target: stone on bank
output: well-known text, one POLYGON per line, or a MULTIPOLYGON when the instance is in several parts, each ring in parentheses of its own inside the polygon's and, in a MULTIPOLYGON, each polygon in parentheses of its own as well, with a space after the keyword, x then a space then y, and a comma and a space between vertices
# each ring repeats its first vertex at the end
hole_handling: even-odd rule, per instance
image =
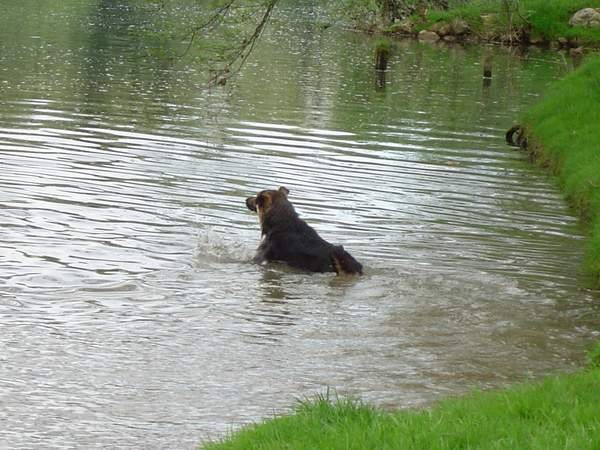
POLYGON ((578 11, 573 15, 569 21, 570 26, 580 26, 590 28, 596 27, 600 26, 600 9, 589 8, 585 8, 578 11))

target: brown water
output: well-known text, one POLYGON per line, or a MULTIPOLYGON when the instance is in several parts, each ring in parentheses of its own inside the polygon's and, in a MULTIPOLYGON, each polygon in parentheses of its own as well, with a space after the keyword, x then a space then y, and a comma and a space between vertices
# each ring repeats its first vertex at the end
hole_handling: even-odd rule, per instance
POLYGON ((371 38, 315 25, 311 8, 299 12, 306 19, 291 29, 284 10, 238 78, 224 89, 202 89, 202 66, 189 60, 159 65, 141 57, 140 42, 126 31, 134 13, 117 2, 70 0, 54 5, 14 1, 0 21, 0 209, 0 448, 190 448, 241 424, 288 410, 297 400, 332 388, 386 408, 416 407, 476 388, 491 388, 579 367, 589 345, 599 337, 598 297, 582 288, 580 268, 585 244, 582 231, 552 180, 503 143, 503 131, 567 68, 561 55, 537 52, 518 55, 494 48, 495 78, 488 88, 480 82, 482 49, 401 43, 394 49, 384 90, 376 88, 371 38), (300 214, 331 242, 342 243, 365 267, 366 276, 353 280, 301 273, 277 265, 257 266, 249 262, 259 239, 257 219, 243 205, 248 194, 281 185, 287 186, 300 214))

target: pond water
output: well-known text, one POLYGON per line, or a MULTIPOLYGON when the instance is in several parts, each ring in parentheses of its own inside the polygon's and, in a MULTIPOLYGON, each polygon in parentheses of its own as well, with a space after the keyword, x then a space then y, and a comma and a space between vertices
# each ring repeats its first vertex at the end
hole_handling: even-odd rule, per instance
POLYGON ((395 43, 384 85, 378 87, 373 66, 373 38, 319 25, 310 1, 280 13, 240 75, 224 88, 205 90, 202 64, 189 59, 152 65, 142 54, 139 38, 126 33, 135 11, 116 2, 72 0, 52 4, 27 0, 7 6, 0 20, 0 210, 0 448, 190 448, 240 425, 291 409, 297 400, 333 389, 385 408, 419 407, 476 388, 491 388, 580 367, 590 344, 599 338, 598 296, 582 288, 580 272, 585 243, 583 231, 551 179, 528 163, 525 156, 503 144, 503 134, 523 109, 569 69, 562 55, 537 51, 520 55, 503 49, 395 43), (327 239, 341 244, 365 265, 365 275, 355 280, 301 273, 279 265, 258 266, 249 262, 260 238, 257 219, 244 205, 245 196, 284 184, 299 213, 327 239), (481 84, 483 51, 493 55, 495 71, 491 86, 481 84), (304 17, 291 28, 286 13, 304 17))

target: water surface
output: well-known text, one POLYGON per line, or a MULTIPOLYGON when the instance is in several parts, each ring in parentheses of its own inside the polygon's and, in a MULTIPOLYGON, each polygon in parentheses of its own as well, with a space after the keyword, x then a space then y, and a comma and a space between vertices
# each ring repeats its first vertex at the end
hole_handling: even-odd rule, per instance
POLYGON ((126 30, 139 19, 135 11, 116 2, 67 1, 51 6, 31 1, 13 2, 0 20, 0 183, 2 218, 0 231, 0 446, 4 448, 188 448, 242 424, 288 410, 297 399, 323 392, 329 387, 385 408, 419 407, 476 388, 491 388, 580 367, 589 344, 598 339, 598 299, 582 287, 580 270, 585 243, 583 232, 552 180, 528 163, 524 155, 503 145, 503 134, 520 112, 569 69, 560 55, 538 52, 519 54, 492 48, 495 72, 491 87, 482 86, 482 49, 397 43, 383 89, 377 86, 371 38, 320 26, 308 1, 301 11, 283 10, 243 71, 225 89, 204 89, 203 66, 190 59, 173 63, 145 57, 143 42, 126 30), (301 273, 280 265, 258 266, 249 262, 259 239, 258 219, 245 208, 244 197, 285 184, 300 214, 328 240, 341 244, 365 265, 365 276, 355 280, 301 273), (287 14, 299 14, 307 20, 290 25, 287 14))

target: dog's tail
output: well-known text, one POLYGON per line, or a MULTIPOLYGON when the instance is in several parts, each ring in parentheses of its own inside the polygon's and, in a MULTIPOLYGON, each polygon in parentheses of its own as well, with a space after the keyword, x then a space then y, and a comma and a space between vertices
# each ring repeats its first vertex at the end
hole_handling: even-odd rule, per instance
POLYGON ((342 274, 353 275, 362 275, 363 271, 362 265, 353 257, 349 253, 344 250, 343 246, 335 246, 330 254, 331 258, 332 266, 334 270, 338 275, 342 274))

